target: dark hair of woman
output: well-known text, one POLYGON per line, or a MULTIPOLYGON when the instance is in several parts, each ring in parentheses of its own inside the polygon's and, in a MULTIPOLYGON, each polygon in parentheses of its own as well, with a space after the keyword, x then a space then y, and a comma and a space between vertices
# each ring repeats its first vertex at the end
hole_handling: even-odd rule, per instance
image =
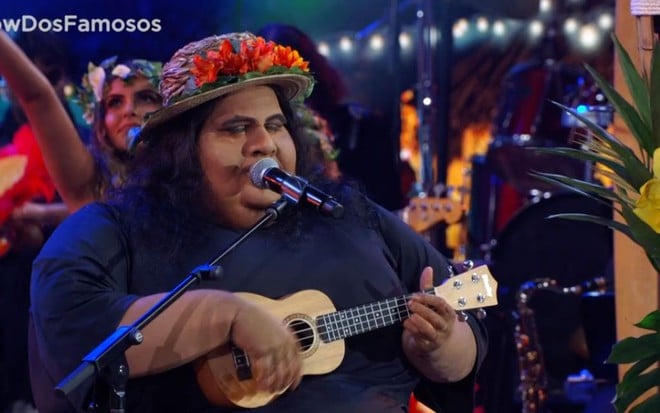
POLYGON ((313 92, 306 102, 311 107, 325 117, 328 111, 332 111, 346 96, 347 90, 341 75, 319 51, 313 40, 306 34, 294 26, 273 23, 263 27, 258 34, 267 40, 271 40, 297 50, 303 58, 309 61, 310 70, 316 79, 313 92))

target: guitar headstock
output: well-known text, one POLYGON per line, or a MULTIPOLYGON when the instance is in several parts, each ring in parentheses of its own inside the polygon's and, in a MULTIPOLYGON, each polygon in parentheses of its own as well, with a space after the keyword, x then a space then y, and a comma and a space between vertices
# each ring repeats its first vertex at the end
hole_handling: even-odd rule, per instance
POLYGON ((497 305, 497 281, 494 279, 486 265, 481 265, 460 274, 453 276, 448 279, 441 285, 434 288, 435 294, 444 298, 456 311, 460 311, 497 305))
POLYGON ((417 232, 423 232, 428 230, 435 225, 441 222, 445 222, 451 224, 458 222, 461 218, 463 214, 461 203, 448 198, 426 197, 417 197, 412 199, 402 212, 402 219, 417 232))

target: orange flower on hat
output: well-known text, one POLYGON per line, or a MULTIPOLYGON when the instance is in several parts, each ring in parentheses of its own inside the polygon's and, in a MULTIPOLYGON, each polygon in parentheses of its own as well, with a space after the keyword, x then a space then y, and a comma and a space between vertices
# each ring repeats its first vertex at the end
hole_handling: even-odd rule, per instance
POLYGON ((199 104, 220 96, 224 90, 234 90, 245 82, 257 80, 257 84, 271 84, 279 86, 286 100, 303 99, 309 96, 314 87, 314 79, 308 68, 308 63, 303 60, 299 53, 289 47, 282 47, 273 42, 246 32, 239 32, 212 36, 187 44, 176 52, 163 68, 160 84, 160 90, 163 96, 163 108, 153 113, 144 126, 143 131, 147 131, 156 125, 199 104), (185 106, 178 106, 177 103, 191 98, 185 106))
POLYGON ((250 67, 249 71, 256 71, 262 73, 264 73, 274 65, 274 59, 273 52, 276 45, 272 42, 266 42, 264 38, 258 36, 254 42, 246 42, 241 45, 241 54, 246 56, 248 62, 250 62, 250 67))
POLYGON ((264 75, 275 67, 281 67, 287 69, 297 68, 305 72, 309 71, 308 62, 304 61, 296 50, 276 44, 261 37, 247 40, 240 43, 236 52, 234 50, 234 45, 228 38, 221 41, 216 50, 207 51, 203 56, 199 54, 194 56, 191 71, 195 78, 195 85, 198 87, 219 81, 218 76, 239 76, 257 74, 264 75))
POLYGON ((285 47, 278 44, 275 48, 274 65, 288 67, 288 68, 297 67, 306 72, 310 71, 309 70, 308 65, 309 63, 303 59, 297 51, 288 46, 285 47))

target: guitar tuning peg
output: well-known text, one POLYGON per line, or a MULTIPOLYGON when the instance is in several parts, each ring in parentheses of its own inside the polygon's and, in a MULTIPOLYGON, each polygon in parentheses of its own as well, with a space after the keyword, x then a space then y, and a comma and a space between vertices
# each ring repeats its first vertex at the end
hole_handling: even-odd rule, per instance
POLYGON ((482 308, 480 308, 477 312, 477 314, 476 315, 479 320, 482 320, 486 318, 487 314, 486 310, 482 308))
POLYGON ((446 186, 445 185, 441 183, 438 183, 433 186, 432 191, 435 197, 439 197, 445 192, 446 188, 446 186))
POLYGON ((447 266, 447 267, 449 274, 450 277, 456 275, 454 269, 454 268, 451 264, 447 266))
POLYGON ((459 321, 464 322, 468 319, 468 314, 464 311, 460 311, 456 314, 458 314, 458 317, 459 321))
POLYGON ((474 261, 468 259, 468 260, 463 261, 463 265, 465 266, 467 270, 470 270, 474 268, 474 261))

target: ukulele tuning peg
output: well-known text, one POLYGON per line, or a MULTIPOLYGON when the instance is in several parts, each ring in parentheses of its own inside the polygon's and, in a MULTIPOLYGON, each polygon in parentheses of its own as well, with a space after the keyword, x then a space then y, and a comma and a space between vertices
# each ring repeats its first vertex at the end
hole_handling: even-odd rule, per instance
POLYGON ((459 321, 464 322, 468 319, 468 314, 464 311, 460 311, 456 314, 458 314, 458 317, 459 321))
POLYGON ((474 261, 470 260, 467 260, 463 261, 463 266, 468 270, 470 270, 474 268, 474 261))
POLYGON ((457 275, 455 273, 454 267, 451 264, 447 266, 448 272, 450 277, 457 275))
POLYGON ((486 318, 487 314, 486 310, 482 308, 481 308, 477 311, 476 315, 479 320, 482 320, 486 318))

